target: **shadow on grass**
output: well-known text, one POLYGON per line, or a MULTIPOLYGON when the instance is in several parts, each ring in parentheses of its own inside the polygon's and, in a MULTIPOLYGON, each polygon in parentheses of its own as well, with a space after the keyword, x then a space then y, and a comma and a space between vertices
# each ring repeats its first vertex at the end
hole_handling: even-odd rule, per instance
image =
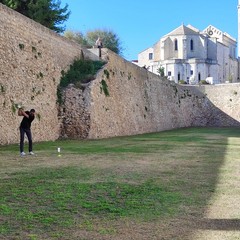
POLYGON ((200 221, 200 225, 199 225, 198 229, 208 230, 212 230, 229 231, 240 231, 240 219, 204 219, 200 221))
MULTIPOLYGON (((198 133, 192 137, 194 143, 198 142, 198 146, 195 153, 193 152, 192 158, 200 164, 191 167, 187 166, 188 170, 184 173, 186 177, 182 178, 182 167, 180 171, 176 171, 176 180, 180 178, 183 183, 181 192, 186 192, 185 188, 192 189, 196 188, 192 192, 197 198, 190 196, 190 201, 186 205, 190 206, 192 201, 194 201, 194 208, 192 213, 190 212, 182 218, 188 221, 181 222, 176 220, 174 227, 181 229, 180 232, 184 229, 184 239, 194 239, 193 237, 196 230, 225 231, 240 231, 240 219, 232 219, 224 215, 222 219, 216 218, 217 219, 206 218, 207 213, 212 204, 211 201, 216 192, 217 187, 220 181, 220 172, 222 167, 226 161, 226 155, 229 155, 229 152, 238 156, 238 148, 240 141, 240 128, 206 128, 202 129, 200 128, 198 133), (229 139, 239 139, 235 142, 229 143, 229 139), (203 143, 200 136, 204 136, 204 140, 203 143), (202 151, 197 151, 202 148, 202 151)), ((240 159, 232 157, 238 163, 240 159)), ((191 142, 191 135, 186 135, 189 139, 191 142)), ((176 239, 182 239, 182 235, 178 238, 176 234, 176 239)), ((190 152, 188 149, 188 145, 185 152, 190 152)), ((184 129, 183 132, 179 132, 180 134, 184 134, 184 129)), ((221 208, 225 208, 224 204, 221 208)), ((188 132, 192 130, 185 130, 188 132)), ((235 210, 239 212, 239 209, 235 210)), ((171 239, 170 237, 165 239, 171 239)))

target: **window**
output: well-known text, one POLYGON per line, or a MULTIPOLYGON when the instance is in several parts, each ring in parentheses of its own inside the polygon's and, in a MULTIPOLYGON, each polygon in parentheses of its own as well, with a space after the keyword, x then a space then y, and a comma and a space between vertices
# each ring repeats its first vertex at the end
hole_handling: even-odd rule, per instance
POLYGON ((182 80, 181 79, 180 76, 181 78, 180 71, 178 74, 178 81, 182 80))
POLYGON ((168 76, 171 76, 171 71, 168 71, 168 76))
POLYGON ((190 73, 190 75, 193 75, 193 70, 191 70, 190 73))
POLYGON ((177 51, 178 51, 178 42, 176 38, 174 41, 174 50, 177 51))
POLYGON ((194 46, 192 38, 190 41, 190 50, 193 51, 194 50, 194 46))
POLYGON ((152 60, 153 58, 153 53, 149 53, 149 60, 152 60))
POLYGON ((198 81, 202 80, 201 79, 201 73, 199 71, 198 76, 198 81))

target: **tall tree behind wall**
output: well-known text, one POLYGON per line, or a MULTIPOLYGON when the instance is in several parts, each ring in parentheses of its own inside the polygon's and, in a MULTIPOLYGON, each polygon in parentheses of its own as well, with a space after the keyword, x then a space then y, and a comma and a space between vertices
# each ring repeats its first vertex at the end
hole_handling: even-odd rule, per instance
POLYGON ((1 3, 28 17, 41 24, 58 33, 61 33, 65 31, 65 26, 61 25, 69 18, 70 12, 69 10, 68 12, 68 6, 66 3, 65 7, 61 8, 61 1, 59 0, 0 0, 0 4, 1 3))
POLYGON ((119 37, 118 36, 114 31, 110 30, 100 29, 95 29, 97 30, 88 31, 85 35, 81 32, 77 31, 68 30, 64 32, 64 36, 69 39, 78 43, 88 48, 90 48, 95 45, 96 40, 100 37, 102 39, 103 47, 105 47, 120 55, 122 55, 124 48, 123 50, 122 44, 119 37))
POLYGON ((120 40, 117 34, 110 30, 106 30, 96 29, 97 30, 89 31, 86 34, 86 36, 87 42, 92 45, 94 45, 97 38, 99 37, 102 39, 103 47, 109 48, 111 50, 116 53, 121 55, 123 50, 120 40))

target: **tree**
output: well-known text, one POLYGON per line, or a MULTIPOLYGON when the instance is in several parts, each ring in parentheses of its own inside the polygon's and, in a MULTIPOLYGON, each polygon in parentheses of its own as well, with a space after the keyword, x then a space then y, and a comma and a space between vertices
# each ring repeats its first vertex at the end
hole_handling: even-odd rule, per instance
POLYGON ((107 30, 100 30, 88 31, 86 34, 86 36, 80 32, 75 32, 71 30, 68 30, 64 32, 64 36, 69 39, 78 43, 88 48, 89 48, 95 45, 95 43, 99 36, 102 39, 103 47, 109 48, 111 50, 116 53, 121 55, 123 50, 121 43, 118 36, 113 31, 107 30))
POLYGON ((164 77, 164 67, 160 66, 157 70, 158 74, 162 77, 164 77))
POLYGON ((0 0, 0 2, 24 15, 45 26, 59 33, 60 33, 64 32, 65 28, 65 26, 61 26, 69 17, 70 13, 68 10, 68 4, 65 5, 65 7, 61 8, 61 1, 59 0, 0 0))
POLYGON ((66 30, 64 33, 64 37, 65 37, 73 41, 86 47, 91 47, 91 45, 89 45, 86 39, 83 34, 84 33, 78 32, 80 31, 75 32, 70 30, 66 30))
POLYGON ((120 40, 117 34, 110 30, 102 30, 98 29, 93 31, 88 31, 86 34, 86 39, 89 45, 94 46, 96 41, 98 38, 99 37, 102 39, 103 47, 105 47, 111 50, 116 53, 121 55, 123 50, 120 40))

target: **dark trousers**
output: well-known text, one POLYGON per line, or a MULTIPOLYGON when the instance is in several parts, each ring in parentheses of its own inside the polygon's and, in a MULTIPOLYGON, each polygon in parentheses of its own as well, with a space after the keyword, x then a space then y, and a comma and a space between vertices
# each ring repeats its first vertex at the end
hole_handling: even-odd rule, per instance
POLYGON ((26 132, 26 134, 28 139, 29 145, 29 152, 33 151, 32 150, 32 138, 31 129, 25 129, 20 127, 20 152, 23 152, 24 150, 24 137, 26 132))
POLYGON ((99 57, 100 59, 102 54, 101 53, 101 48, 102 47, 98 46, 99 52, 99 57))

